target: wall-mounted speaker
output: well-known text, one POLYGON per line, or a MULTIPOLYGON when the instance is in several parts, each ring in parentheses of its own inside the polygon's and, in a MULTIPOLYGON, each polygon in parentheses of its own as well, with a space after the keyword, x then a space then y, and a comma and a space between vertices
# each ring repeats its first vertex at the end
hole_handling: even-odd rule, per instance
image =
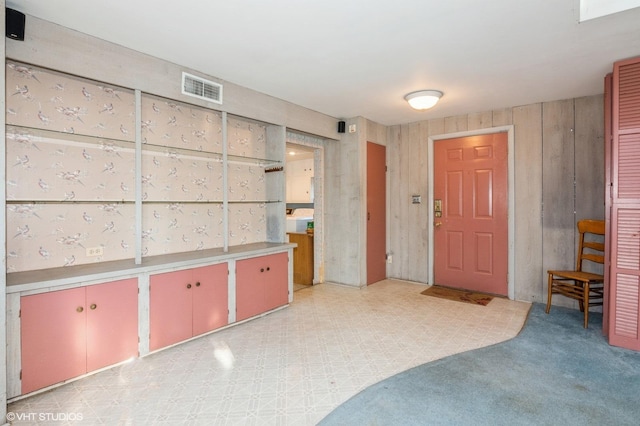
POLYGON ((22 13, 13 9, 6 8, 6 37, 17 40, 23 41, 25 32, 25 15, 22 13))
POLYGON ((345 121, 339 121, 338 124, 338 133, 345 133, 346 125, 345 121))

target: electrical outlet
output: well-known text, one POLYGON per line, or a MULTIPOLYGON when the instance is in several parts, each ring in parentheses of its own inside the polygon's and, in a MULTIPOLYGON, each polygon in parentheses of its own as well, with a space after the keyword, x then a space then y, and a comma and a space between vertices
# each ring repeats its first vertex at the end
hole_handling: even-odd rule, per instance
POLYGON ((392 255, 388 255, 387 258, 387 263, 391 264, 392 262, 392 255))
POLYGON ((86 248, 86 256, 89 257, 94 257, 101 256, 105 253, 103 253, 103 248, 102 246, 98 246, 96 247, 86 248))
POLYGON ((348 126, 348 129, 349 133, 355 133, 357 129, 356 124, 352 124, 348 126))

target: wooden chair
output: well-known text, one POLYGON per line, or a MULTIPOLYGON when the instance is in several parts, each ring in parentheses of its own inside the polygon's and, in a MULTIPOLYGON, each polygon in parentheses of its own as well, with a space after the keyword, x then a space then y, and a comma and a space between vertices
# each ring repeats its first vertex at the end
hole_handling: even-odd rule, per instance
POLYGON ((577 226, 580 234, 577 258, 576 269, 572 271, 554 270, 548 270, 548 299, 545 313, 549 313, 553 294, 560 294, 579 301, 580 311, 584 313, 584 328, 588 328, 588 314, 589 306, 603 305, 604 283, 604 275, 583 271, 583 264, 585 260, 598 264, 604 264, 604 242, 597 241, 594 236, 605 236, 605 222, 601 220, 579 220, 577 226))

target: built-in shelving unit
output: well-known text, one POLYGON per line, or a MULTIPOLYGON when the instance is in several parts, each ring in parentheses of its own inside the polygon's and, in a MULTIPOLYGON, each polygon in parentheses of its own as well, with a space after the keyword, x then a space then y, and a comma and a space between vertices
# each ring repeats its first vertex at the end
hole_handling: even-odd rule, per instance
POLYGON ((8 62, 7 67, 7 86, 17 88, 8 98, 7 157, 7 190, 8 272, 16 272, 128 259, 142 264, 145 257, 220 248, 262 242, 284 243, 284 172, 285 128, 186 103, 108 85, 44 69, 8 62))
MULTIPOLYGON (((32 66, 8 61, 6 83, 8 88, 6 140, 7 176, 6 220, 7 232, 7 396, 14 399, 32 391, 39 391, 124 360, 136 353, 140 356, 287 305, 292 299, 292 244, 286 243, 284 163, 286 128, 219 111, 32 66), (52 323, 49 315, 88 323, 99 309, 111 306, 106 322, 122 321, 121 331, 107 333, 118 342, 125 331, 133 345, 127 352, 75 371, 58 371, 58 358, 83 357, 85 352, 108 352, 87 344, 82 352, 35 350, 41 342, 24 347, 23 323, 43 329, 44 337, 54 339, 60 331, 72 340, 76 337, 64 324, 52 323), (160 343, 153 339, 166 328, 162 321, 168 308, 177 298, 190 303, 181 313, 190 327, 190 315, 204 325, 160 343), (32 377, 43 375, 32 365, 50 365, 58 374, 33 383, 22 379, 23 365, 32 377), (126 281, 129 307, 124 317, 117 302, 125 292, 118 283, 126 281), (236 309, 257 303, 258 307, 238 319, 236 309), (96 291, 105 291, 97 302, 91 300, 96 291), (33 300, 38 309, 22 311, 33 300)), ((97 343, 114 347, 119 345, 98 334, 97 343)))

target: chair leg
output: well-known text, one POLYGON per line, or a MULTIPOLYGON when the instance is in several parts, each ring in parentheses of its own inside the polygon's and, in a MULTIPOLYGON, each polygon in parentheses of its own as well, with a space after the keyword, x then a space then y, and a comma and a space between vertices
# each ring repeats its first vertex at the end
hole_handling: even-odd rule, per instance
POLYGON ((583 297, 584 301, 580 301, 584 307, 584 329, 588 328, 588 322, 589 300, 589 283, 587 283, 589 282, 583 283, 583 297))
MULTIPOLYGON (((580 299, 579 300, 579 306, 580 312, 584 312, 584 298, 580 299)), ((583 292, 584 292, 584 283, 580 281, 574 281, 575 285, 581 287, 583 292)))
POLYGON ((549 273, 548 276, 548 298, 545 312, 548 314, 550 310, 552 298, 552 288, 553 278, 553 274, 549 273))

